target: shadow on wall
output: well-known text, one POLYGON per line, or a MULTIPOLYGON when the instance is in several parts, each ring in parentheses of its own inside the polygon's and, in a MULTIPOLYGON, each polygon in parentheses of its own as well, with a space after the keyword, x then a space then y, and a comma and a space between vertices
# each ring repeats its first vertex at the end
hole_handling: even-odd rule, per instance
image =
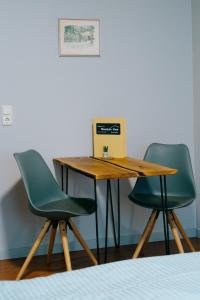
POLYGON ((28 201, 24 186, 20 179, 2 198, 1 204, 2 218, 2 223, 4 235, 2 244, 4 248, 0 252, 0 259, 13 258, 18 257, 22 257, 26 256, 29 250, 31 245, 35 239, 35 238, 38 233, 38 229, 42 223, 43 219, 33 215, 29 210, 28 205, 28 201))

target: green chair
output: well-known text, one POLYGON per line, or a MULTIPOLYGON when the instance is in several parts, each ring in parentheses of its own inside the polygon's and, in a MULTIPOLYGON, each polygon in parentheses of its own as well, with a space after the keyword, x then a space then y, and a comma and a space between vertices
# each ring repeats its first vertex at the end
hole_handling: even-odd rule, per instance
MULTIPOLYGON (((185 240, 190 250, 195 252, 195 250, 191 242, 187 236, 174 210, 180 208, 190 205, 195 198, 195 185, 190 156, 187 146, 183 144, 177 144, 171 145, 165 144, 153 143, 148 148, 144 156, 144 160, 164 165, 179 170, 175 175, 170 175, 166 177, 167 185, 167 220, 169 224, 177 246, 180 253, 183 253, 184 251, 177 229, 178 229, 185 240)), ((136 204, 146 208, 153 209, 150 217, 133 255, 133 258, 137 258, 145 244, 149 239, 160 212, 163 211, 161 197, 159 176, 149 177, 139 178, 129 196, 129 199, 136 204)))
POLYGON ((73 217, 88 215, 92 214, 97 209, 95 200, 88 198, 79 198, 71 197, 63 192, 57 183, 50 170, 39 153, 33 150, 29 150, 25 152, 13 154, 16 160, 21 173, 22 178, 28 197, 30 210, 34 214, 47 219, 29 253, 24 263, 17 276, 16 280, 20 280, 28 266, 33 256, 37 250, 46 233, 51 228, 51 232, 48 253, 48 262, 50 262, 55 238, 58 224, 59 225, 65 260, 67 271, 71 270, 71 264, 67 234, 67 226, 71 229, 76 237, 95 265, 97 265, 97 261, 80 234, 76 226, 71 219, 73 217))

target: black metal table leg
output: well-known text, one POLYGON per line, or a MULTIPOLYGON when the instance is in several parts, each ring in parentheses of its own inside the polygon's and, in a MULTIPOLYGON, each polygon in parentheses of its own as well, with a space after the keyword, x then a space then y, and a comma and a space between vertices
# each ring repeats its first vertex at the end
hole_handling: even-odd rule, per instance
POLYGON ((66 194, 68 194, 68 179, 69 175, 68 177, 69 170, 67 166, 66 165, 65 171, 66 169, 66 194))
POLYGON ((118 247, 120 247, 120 183, 118 178, 117 185, 117 197, 118 213, 118 247))
POLYGON ((169 249, 168 248, 169 241, 168 243, 167 229, 166 229, 168 225, 167 226, 166 213, 165 198, 164 199, 163 187, 162 176, 160 176, 160 186, 161 196, 162 206, 163 222, 164 230, 165 244, 165 248, 166 254, 170 254, 168 252, 169 249))
POLYGON ((170 254, 169 236, 169 223, 168 216, 167 201, 167 187, 166 180, 166 176, 162 176, 164 177, 164 200, 165 208, 166 222, 166 226, 167 242, 167 254, 170 254))
POLYGON ((107 180, 107 189, 106 194, 107 192, 106 201, 106 222, 105 237, 105 242, 104 257, 104 262, 107 262, 107 248, 108 232, 108 218, 109 202, 109 180, 107 180))
POLYGON ((108 239, 108 225, 109 207, 109 203, 110 201, 111 209, 111 214, 112 222, 113 232, 115 247, 119 247, 120 239, 120 212, 119 199, 120 201, 119 194, 119 181, 118 184, 118 241, 116 235, 115 222, 113 204, 112 197, 111 184, 110 179, 107 179, 107 189, 106 194, 107 192, 106 199, 106 220, 105 239, 105 249, 104 262, 107 262, 107 257, 108 239))
POLYGON ((98 217, 97 202, 97 198, 96 183, 96 179, 94 179, 94 194, 96 206, 95 216, 96 230, 96 237, 97 253, 97 258, 98 264, 100 264, 100 260, 99 245, 99 240, 98 225, 98 217))
POLYGON ((114 215, 113 204, 112 197, 111 184, 110 180, 108 180, 109 182, 108 181, 109 185, 109 194, 110 198, 111 210, 111 214, 112 222, 113 232, 115 247, 118 247, 117 239, 116 237, 115 222, 114 215))
POLYGON ((63 165, 61 165, 61 188, 63 192, 64 186, 64 174, 63 165))

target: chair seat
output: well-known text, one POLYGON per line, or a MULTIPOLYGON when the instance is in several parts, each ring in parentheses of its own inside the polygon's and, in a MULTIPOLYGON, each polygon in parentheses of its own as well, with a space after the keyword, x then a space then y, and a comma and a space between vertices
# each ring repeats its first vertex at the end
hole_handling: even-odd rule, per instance
MULTIPOLYGON (((158 210, 162 211, 162 203, 161 198, 159 195, 145 194, 131 194, 130 196, 129 194, 129 199, 133 202, 139 205, 144 207, 158 210)), ((169 210, 183 207, 188 205, 192 203, 193 202, 193 198, 184 196, 183 197, 179 196, 172 196, 168 195, 167 200, 167 207, 169 210)))
POLYGON ((49 202, 49 203, 38 206, 36 210, 34 210, 34 213, 43 217, 46 217, 53 220, 67 219, 74 216, 78 216, 92 214, 96 209, 96 204, 94 200, 89 198, 78 198, 67 196, 66 198, 49 202))

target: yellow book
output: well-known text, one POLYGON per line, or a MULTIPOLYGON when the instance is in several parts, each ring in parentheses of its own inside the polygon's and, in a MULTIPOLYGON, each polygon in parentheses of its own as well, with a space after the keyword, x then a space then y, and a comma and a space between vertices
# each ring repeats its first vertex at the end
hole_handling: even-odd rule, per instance
POLYGON ((108 157, 112 157, 121 158, 127 156, 126 143, 126 123, 125 119, 121 118, 97 118, 93 119, 93 156, 96 157, 106 157, 104 149, 106 147, 108 147, 108 157))

